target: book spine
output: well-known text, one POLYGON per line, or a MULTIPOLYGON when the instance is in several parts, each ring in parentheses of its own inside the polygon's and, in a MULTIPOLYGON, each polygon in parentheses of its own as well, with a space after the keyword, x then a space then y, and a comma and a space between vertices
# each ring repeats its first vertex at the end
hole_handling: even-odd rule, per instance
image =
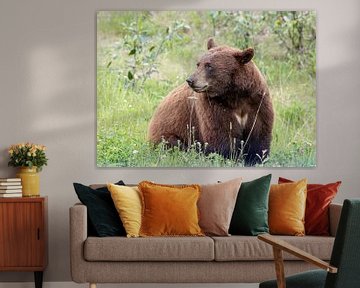
POLYGON ((14 186, 21 185, 21 182, 0 182, 0 186, 14 186))
POLYGON ((16 193, 20 193, 23 191, 20 189, 15 189, 11 190, 0 190, 0 194, 11 194, 16 193))
POLYGON ((0 182, 21 182, 21 178, 0 178, 0 182))

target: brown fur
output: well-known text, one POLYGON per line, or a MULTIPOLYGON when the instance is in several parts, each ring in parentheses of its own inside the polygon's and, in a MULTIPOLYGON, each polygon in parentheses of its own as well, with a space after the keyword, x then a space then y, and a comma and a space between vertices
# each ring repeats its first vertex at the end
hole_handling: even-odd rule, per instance
POLYGON ((180 145, 184 148, 194 140, 203 144, 207 143, 207 152, 215 152, 227 157, 238 157, 241 153, 241 143, 245 143, 255 119, 256 113, 263 97, 256 123, 248 141, 242 151, 246 166, 261 162, 258 156, 263 156, 263 151, 266 150, 265 157, 269 152, 273 126, 274 114, 268 88, 265 80, 256 66, 251 60, 254 53, 252 48, 240 50, 226 46, 216 46, 212 38, 208 42, 208 52, 201 57, 196 71, 187 80, 188 84, 182 84, 167 95, 159 105, 150 122, 148 132, 148 137, 151 142, 157 144, 164 139, 172 146, 180 145), (193 127, 191 130, 194 137, 190 138, 189 127, 193 127))

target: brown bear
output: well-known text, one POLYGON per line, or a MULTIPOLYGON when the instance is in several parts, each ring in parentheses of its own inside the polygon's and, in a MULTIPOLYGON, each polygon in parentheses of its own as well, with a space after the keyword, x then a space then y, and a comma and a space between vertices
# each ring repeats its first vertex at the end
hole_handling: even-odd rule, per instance
POLYGON ((251 48, 241 50, 225 46, 216 46, 212 37, 207 42, 208 52, 200 58, 195 72, 186 80, 187 82, 176 88, 165 97, 157 108, 150 122, 148 130, 148 139, 153 143, 157 144, 165 140, 169 146, 180 146, 185 149, 196 142, 201 144, 201 149, 205 148, 206 153, 217 153, 229 158, 241 161, 248 167, 262 162, 269 155, 274 117, 272 103, 267 84, 261 73, 252 60, 255 51, 251 48))

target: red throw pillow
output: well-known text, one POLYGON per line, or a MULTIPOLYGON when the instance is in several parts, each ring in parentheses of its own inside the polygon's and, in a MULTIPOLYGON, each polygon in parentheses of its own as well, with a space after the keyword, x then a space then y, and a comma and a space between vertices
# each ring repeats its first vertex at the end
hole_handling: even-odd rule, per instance
MULTIPOLYGON (((305 234, 310 235, 329 236, 329 206, 331 202, 336 195, 338 188, 342 181, 338 181, 338 182, 326 184, 307 184, 307 195, 305 217, 305 234)), ((278 184, 286 183, 293 182, 293 181, 285 178, 279 177, 278 184)))

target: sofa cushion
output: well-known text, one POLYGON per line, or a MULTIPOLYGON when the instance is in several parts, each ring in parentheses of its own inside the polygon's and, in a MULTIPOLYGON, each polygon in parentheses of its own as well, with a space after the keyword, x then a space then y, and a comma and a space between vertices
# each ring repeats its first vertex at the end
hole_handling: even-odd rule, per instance
MULTIPOLYGON (((237 261, 260 260, 273 260, 273 251, 271 246, 253 236, 233 236, 229 237, 213 237, 215 245, 215 261, 237 261)), ((330 260, 331 253, 334 240, 334 237, 308 236, 301 237, 287 236, 275 236, 321 259, 326 261, 330 260)), ((284 260, 297 260, 299 259, 285 252, 283 255, 284 260)))
POLYGON ((88 261, 214 261, 214 241, 209 237, 193 237, 162 237, 140 238, 112 237, 101 238, 95 237, 90 237, 85 241, 84 248, 84 258, 88 261))

